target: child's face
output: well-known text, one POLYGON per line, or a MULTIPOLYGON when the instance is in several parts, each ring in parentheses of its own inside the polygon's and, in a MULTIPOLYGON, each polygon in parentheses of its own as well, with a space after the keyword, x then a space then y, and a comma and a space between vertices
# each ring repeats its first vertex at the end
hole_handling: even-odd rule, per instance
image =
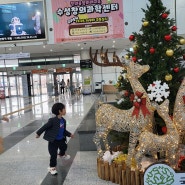
POLYGON ((64 116, 66 113, 66 109, 65 108, 61 110, 59 110, 59 112, 60 116, 64 116))

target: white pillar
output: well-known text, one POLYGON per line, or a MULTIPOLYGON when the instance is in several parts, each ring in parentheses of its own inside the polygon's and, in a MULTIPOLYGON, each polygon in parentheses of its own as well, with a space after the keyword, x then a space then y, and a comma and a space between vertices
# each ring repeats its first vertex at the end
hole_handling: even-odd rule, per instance
MULTIPOLYGON (((93 90, 92 88, 93 86, 93 75, 91 74, 93 74, 92 70, 94 69, 90 69, 86 68, 88 69, 81 69, 82 79, 82 90, 83 94, 91 94, 93 90)), ((89 51, 85 50, 83 50, 82 52, 81 50, 80 60, 90 60, 89 51)))

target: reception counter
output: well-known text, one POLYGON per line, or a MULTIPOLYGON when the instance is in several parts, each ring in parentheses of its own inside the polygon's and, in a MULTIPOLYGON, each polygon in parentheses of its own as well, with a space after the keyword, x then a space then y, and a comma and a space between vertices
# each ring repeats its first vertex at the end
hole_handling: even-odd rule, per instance
POLYGON ((103 84, 103 93, 107 94, 106 93, 108 94, 111 93, 118 93, 118 91, 115 86, 110 84, 109 86, 109 84, 105 84, 104 86, 103 84))

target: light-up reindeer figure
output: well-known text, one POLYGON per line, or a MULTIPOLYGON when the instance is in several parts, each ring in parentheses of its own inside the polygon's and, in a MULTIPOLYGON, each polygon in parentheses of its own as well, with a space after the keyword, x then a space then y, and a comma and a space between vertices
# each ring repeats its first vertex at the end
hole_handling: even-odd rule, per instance
POLYGON ((167 129, 167 133, 164 135, 160 136, 148 131, 144 131, 140 134, 139 139, 139 144, 136 150, 137 150, 137 155, 136 153, 135 158, 137 162, 139 168, 141 168, 141 161, 143 156, 148 152, 150 152, 153 156, 158 152, 162 151, 166 151, 166 158, 169 164, 170 164, 173 168, 176 161, 176 155, 179 144, 179 134, 177 130, 175 125, 169 115, 169 101, 167 98, 161 105, 155 104, 155 109, 156 107, 157 112, 165 122, 167 129))
POLYGON ((174 107, 173 116, 174 124, 175 122, 178 132, 179 130, 180 139, 180 143, 184 143, 182 142, 185 141, 185 78, 184 78, 177 93, 174 107))
POLYGON ((147 115, 143 115, 142 111, 140 111, 137 117, 132 115, 135 108, 134 106, 127 110, 123 110, 119 109, 112 105, 108 104, 102 104, 98 109, 95 116, 96 120, 96 132, 94 137, 94 141, 97 147, 98 155, 102 157, 103 153, 100 142, 102 138, 106 150, 110 150, 107 138, 108 133, 112 130, 123 132, 130 132, 129 142, 128 155, 126 163, 129 167, 131 164, 131 160, 135 151, 136 144, 139 136, 142 130, 148 126, 146 125, 152 124, 153 120, 153 112, 151 104, 148 96, 145 90, 141 84, 138 79, 140 77, 149 70, 149 65, 140 65, 131 61, 127 64, 122 63, 117 55, 113 52, 113 62, 109 62, 107 54, 108 49, 104 54, 103 52, 103 48, 101 48, 100 56, 102 61, 100 64, 97 60, 97 55, 98 51, 97 49, 93 58, 92 52, 90 47, 90 57, 94 64, 105 67, 108 66, 117 66, 124 67, 127 71, 127 77, 132 87, 134 93, 139 92, 146 101, 145 106, 149 113, 147 115))

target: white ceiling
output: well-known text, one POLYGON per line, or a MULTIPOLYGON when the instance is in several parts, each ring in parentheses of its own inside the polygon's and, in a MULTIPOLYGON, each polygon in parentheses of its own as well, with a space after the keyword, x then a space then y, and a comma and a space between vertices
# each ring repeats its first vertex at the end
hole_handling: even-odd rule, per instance
POLYGON ((31 57, 36 57, 43 56, 41 57, 48 56, 60 56, 58 55, 66 56, 76 54, 80 54, 82 50, 88 50, 91 46, 93 50, 98 49, 99 49, 103 46, 105 49, 109 49, 110 53, 112 51, 116 51, 122 49, 127 49, 129 48, 134 44, 129 41, 129 39, 124 38, 126 39, 114 39, 95 41, 85 41, 77 43, 77 42, 70 43, 52 44, 37 43, 37 45, 33 43, 28 43, 30 44, 26 46, 25 47, 26 43, 22 43, 10 44, 6 45, 0 44, 0 54, 7 54, 23 52, 24 53, 30 53, 31 57))
MULTIPOLYGON (((30 53, 31 58, 32 57, 40 57, 61 56, 71 56, 75 54, 80 54, 82 50, 88 51, 91 46, 93 50, 100 49, 103 45, 104 49, 109 49, 109 52, 118 51, 128 49, 133 46, 133 42, 130 42, 128 38, 123 38, 121 39, 114 39, 94 41, 88 41, 68 43, 52 44, 46 44, 46 42, 34 43, 33 42, 27 43, 22 43, 10 44, 6 45, 0 44, 0 54, 4 54, 19 53, 21 52, 26 53, 30 53)), ((185 48, 185 45, 181 45, 181 47, 185 48)), ((185 35, 179 35, 182 36, 185 38, 185 35)))

